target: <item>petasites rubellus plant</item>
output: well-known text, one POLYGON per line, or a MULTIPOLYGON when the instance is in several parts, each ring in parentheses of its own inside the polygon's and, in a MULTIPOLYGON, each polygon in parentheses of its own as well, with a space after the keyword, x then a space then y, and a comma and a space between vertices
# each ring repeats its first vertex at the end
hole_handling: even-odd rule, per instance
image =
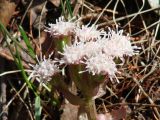
POLYGON ((30 77, 33 77, 43 82, 46 81, 50 82, 52 87, 63 94, 66 99, 72 104, 79 106, 79 113, 78 118, 79 120, 82 114, 86 114, 88 120, 96 120, 97 115, 94 100, 100 95, 100 91, 105 83, 106 79, 111 79, 115 77, 117 71, 119 70, 115 67, 123 64, 125 59, 122 57, 127 56, 131 56, 138 52, 136 46, 132 46, 128 36, 123 35, 123 30, 118 30, 118 26, 115 31, 108 28, 108 32, 98 30, 96 25, 79 25, 78 20, 70 20, 68 21, 63 18, 65 17, 61 17, 53 24, 49 24, 49 27, 45 31, 49 33, 53 38, 55 45, 54 52, 55 54, 52 59, 51 55, 47 58, 41 56, 39 59, 37 57, 38 64, 32 65, 33 71, 30 75, 30 77), (66 77, 69 78, 71 83, 75 85, 80 94, 74 93, 70 89, 69 85, 64 80, 66 77), (122 62, 116 63, 115 61, 117 59, 122 62))

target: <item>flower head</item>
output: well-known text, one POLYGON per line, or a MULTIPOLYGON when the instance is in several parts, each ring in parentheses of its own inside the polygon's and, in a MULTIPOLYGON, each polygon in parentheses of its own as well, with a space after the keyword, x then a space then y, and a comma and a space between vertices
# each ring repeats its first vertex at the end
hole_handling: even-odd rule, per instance
POLYGON ((79 37, 78 40, 77 38, 73 44, 64 48, 64 52, 62 54, 63 56, 62 63, 71 64, 79 64, 81 63, 86 65, 86 70, 83 70, 92 73, 92 75, 99 74, 103 75, 107 74, 111 77, 115 76, 115 74, 117 71, 116 65, 113 59, 116 57, 119 57, 122 61, 123 63, 123 57, 124 55, 128 55, 131 56, 135 54, 134 51, 135 46, 132 46, 128 36, 124 36, 122 30, 120 31, 119 32, 117 28, 117 31, 110 30, 108 34, 101 35, 103 34, 99 33, 99 37, 98 34, 96 39, 89 38, 91 39, 89 41, 85 40, 83 40, 87 38, 79 37))
MULTIPOLYGON (((60 17, 56 22, 56 24, 50 24, 49 23, 50 27, 48 31, 49 32, 54 36, 67 36, 71 34, 71 33, 76 36, 72 37, 75 39, 70 41, 71 45, 66 45, 63 49, 63 53, 59 52, 63 57, 58 61, 60 65, 65 64, 69 65, 70 64, 85 64, 86 66, 86 70, 83 70, 89 72, 93 74, 93 75, 98 74, 104 75, 107 74, 111 76, 115 76, 115 74, 117 71, 116 65, 113 58, 117 57, 121 59, 123 62, 124 58, 123 60, 124 55, 126 55, 130 56, 134 55, 136 51, 134 49, 138 48, 136 47, 131 45, 131 43, 129 40, 129 36, 127 36, 123 35, 123 30, 118 30, 118 27, 115 32, 109 28, 109 32, 107 34, 103 31, 97 30, 97 26, 95 25, 89 26, 89 24, 87 25, 82 25, 82 27, 70 21, 66 21, 65 22, 64 17, 60 17)), ((44 72, 49 76, 51 76, 49 71, 52 71, 52 68, 57 68, 52 60, 48 59, 50 60, 44 60, 44 64, 42 61, 38 66, 35 66, 36 71, 40 71, 39 72, 37 72, 42 74, 40 68, 44 67, 45 61, 49 62, 49 66, 53 66, 50 68, 50 67, 46 66, 51 69, 47 71, 44 72)), ((56 71, 52 72, 53 73, 56 71)))
POLYGON ((99 43, 98 45, 98 42, 94 41, 90 41, 86 42, 79 40, 81 41, 75 40, 75 42, 71 45, 70 46, 68 45, 65 46, 63 50, 65 51, 62 53, 60 53, 64 56, 63 57, 61 61, 61 63, 70 64, 78 64, 83 60, 85 59, 83 58, 88 58, 94 55, 99 54, 97 53, 101 51, 101 47, 99 43))
POLYGON ((90 27, 87 25, 82 25, 81 29, 80 27, 77 27, 75 30, 75 35, 81 40, 88 41, 97 39, 102 33, 101 31, 97 30, 97 26, 93 25, 90 27))
POLYGON ((37 57, 38 63, 35 65, 30 65, 33 69, 32 76, 30 77, 35 77, 39 79, 43 82, 46 81, 50 81, 52 78, 52 76, 60 71, 58 67, 55 63, 55 61, 51 60, 50 55, 48 59, 45 58, 45 55, 44 57, 40 62, 37 57))
POLYGON ((75 27, 75 23, 70 21, 65 21, 63 16, 61 17, 58 18, 60 19, 57 19, 55 24, 50 23, 49 26, 51 27, 47 28, 49 29, 44 31, 46 31, 50 33, 51 33, 52 36, 57 36, 55 37, 63 36, 67 36, 71 35, 74 31, 75 27))
POLYGON ((65 51, 62 53, 61 53, 63 56, 62 60, 61 58, 61 63, 70 64, 75 64, 80 63, 80 61, 84 56, 85 55, 84 46, 85 46, 83 42, 81 42, 75 41, 74 44, 69 46, 70 45, 66 45, 63 50, 65 51))
POLYGON ((105 75, 107 74, 111 76, 115 76, 115 74, 117 71, 116 65, 111 57, 105 55, 105 54, 100 53, 95 56, 91 57, 88 59, 87 60, 85 63, 86 65, 86 71, 90 72, 93 75, 97 74, 98 76, 98 74, 105 75))
POLYGON ((123 34, 123 30, 118 31, 118 27, 116 31, 110 30, 109 29, 108 38, 109 40, 107 41, 105 45, 106 45, 105 49, 106 47, 110 48, 110 54, 113 56, 122 58, 124 54, 125 55, 131 56, 135 54, 134 53, 133 46, 132 46, 130 41, 129 40, 129 36, 124 36, 123 34))

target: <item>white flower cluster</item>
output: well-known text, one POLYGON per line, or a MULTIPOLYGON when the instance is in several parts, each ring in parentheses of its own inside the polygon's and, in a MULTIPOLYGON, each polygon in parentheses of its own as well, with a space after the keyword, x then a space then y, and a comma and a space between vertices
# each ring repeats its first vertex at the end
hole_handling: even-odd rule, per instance
POLYGON ((68 36, 68 35, 73 33, 74 30, 76 25, 74 25, 76 24, 70 21, 65 21, 64 17, 63 16, 61 17, 58 19, 57 19, 55 24, 49 24, 50 27, 44 31, 48 32, 53 36, 59 36, 57 37, 62 36, 68 36))
MULTIPOLYGON (((55 24, 48 24, 51 26, 46 31, 50 33, 54 36, 65 36, 74 35, 74 41, 71 45, 67 45, 63 48, 63 52, 62 53, 58 52, 63 56, 59 61, 60 65, 64 64, 68 65, 73 64, 84 64, 86 69, 84 71, 80 71, 80 73, 85 72, 87 71, 93 75, 97 74, 97 75, 101 74, 102 75, 108 75, 111 77, 115 76, 115 74, 117 71, 116 64, 113 60, 118 57, 119 58, 123 61, 125 60, 123 59, 124 55, 133 56, 135 53, 134 49, 137 47, 131 45, 131 43, 129 40, 129 36, 124 36, 123 34, 123 30, 118 30, 114 31, 109 28, 109 32, 107 33, 103 31, 99 31, 95 25, 92 25, 90 28, 89 25, 84 25, 81 27, 77 24, 74 22, 69 21, 65 21, 63 17, 60 17, 56 22, 55 24)), ((45 79, 50 80, 52 76, 56 73, 60 71, 58 67, 58 65, 55 65, 55 61, 51 60, 49 56, 49 59, 44 59, 34 66, 32 66, 34 70, 33 74, 41 79, 45 79)))
POLYGON ((37 58, 38 63, 35 65, 29 65, 33 68, 33 72, 32 72, 30 77, 35 77, 41 81, 45 82, 46 81, 50 81, 52 78, 52 76, 59 72, 60 72, 59 67, 54 63, 57 63, 50 58, 52 54, 51 54, 47 60, 45 57, 45 56, 40 60, 37 58))
POLYGON ((92 25, 90 28, 89 25, 82 25, 82 27, 77 26, 75 29, 75 35, 79 37, 78 38, 82 41, 83 40, 88 41, 96 39, 103 33, 97 30, 97 26, 92 25))

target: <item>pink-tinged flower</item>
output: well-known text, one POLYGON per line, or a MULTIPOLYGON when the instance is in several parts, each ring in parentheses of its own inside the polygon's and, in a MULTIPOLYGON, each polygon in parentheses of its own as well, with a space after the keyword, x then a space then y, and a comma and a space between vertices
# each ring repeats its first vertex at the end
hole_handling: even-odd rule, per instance
POLYGON ((30 77, 34 78, 32 77, 34 77, 41 80, 42 82, 49 81, 52 79, 52 76, 59 72, 60 72, 60 71, 57 65, 54 63, 57 63, 50 58, 51 56, 51 54, 47 60, 45 57, 45 55, 43 59, 39 61, 38 57, 37 59, 38 63, 35 65, 29 65, 33 68, 33 72, 32 72, 30 77))
POLYGON ((98 31, 96 27, 95 28, 94 25, 90 27, 86 26, 82 26, 82 29, 79 28, 75 29, 75 34, 76 36, 74 41, 72 45, 66 45, 63 50, 64 52, 59 54, 63 55, 63 56, 59 62, 61 64, 85 64, 86 66, 86 70, 80 72, 80 73, 86 71, 87 71, 93 74, 93 75, 98 74, 106 75, 107 74, 111 77, 115 76, 115 74, 117 71, 116 65, 113 59, 118 56, 123 62, 124 58, 123 60, 124 55, 133 56, 135 53, 134 49, 137 47, 131 45, 131 43, 128 36, 124 36, 123 34, 123 30, 118 31, 118 29, 115 31, 109 29, 109 30, 108 34, 98 31))
POLYGON ((88 41, 97 39, 100 35, 104 33, 105 32, 97 30, 97 26, 93 25, 90 27, 87 25, 82 25, 81 29, 80 27, 77 27, 75 30, 75 35, 81 40, 88 41))
POLYGON ((71 35, 74 31, 75 27, 75 23, 70 21, 65 21, 63 16, 61 17, 58 18, 60 19, 57 19, 55 24, 50 23, 49 26, 50 27, 46 30, 44 31, 51 33, 51 35, 56 37, 63 36, 67 36, 71 35))
POLYGON ((83 42, 79 42, 75 41, 74 44, 69 46, 70 45, 66 45, 63 50, 65 51, 63 53, 59 53, 63 55, 63 57, 60 62, 61 64, 65 63, 63 64, 79 64, 81 59, 83 58, 85 54, 84 47, 85 46, 83 42))
POLYGON ((105 75, 107 74, 111 76, 115 76, 115 74, 117 71, 116 65, 111 57, 105 55, 105 54, 100 53, 95 56, 88 58, 85 63, 86 65, 86 71, 90 72, 93 75, 98 74, 96 75, 102 74, 100 75, 105 75))
POLYGON ((132 46, 130 41, 129 40, 129 36, 124 36, 123 34, 123 30, 118 31, 118 28, 117 31, 114 31, 109 29, 108 37, 105 41, 104 39, 105 43, 103 41, 103 51, 106 52, 104 53, 113 57, 116 57, 123 58, 124 54, 125 55, 131 56, 135 54, 134 51, 134 46, 132 46))
POLYGON ((91 56, 95 56, 101 52, 102 51, 102 47, 100 43, 99 45, 99 42, 95 41, 88 41, 90 42, 85 42, 84 48, 83 48, 85 55, 84 54, 85 58, 90 58, 91 56))
POLYGON ((68 64, 78 64, 84 60, 84 58, 88 58, 94 55, 99 54, 97 53, 101 51, 101 47, 99 43, 98 45, 98 42, 92 41, 88 42, 84 42, 76 40, 73 44, 69 46, 67 45, 65 46, 63 50, 65 51, 63 53, 59 53, 63 55, 63 58, 62 58, 60 63, 63 64, 63 63, 68 64))

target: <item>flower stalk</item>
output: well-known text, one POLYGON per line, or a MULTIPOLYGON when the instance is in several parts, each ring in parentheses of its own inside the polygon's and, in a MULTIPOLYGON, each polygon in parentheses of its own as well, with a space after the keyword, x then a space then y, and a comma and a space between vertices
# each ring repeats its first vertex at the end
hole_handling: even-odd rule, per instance
POLYGON ((91 99, 88 99, 84 102, 86 102, 85 105, 85 109, 89 120, 96 120, 97 116, 97 114, 95 104, 95 100, 91 99))

